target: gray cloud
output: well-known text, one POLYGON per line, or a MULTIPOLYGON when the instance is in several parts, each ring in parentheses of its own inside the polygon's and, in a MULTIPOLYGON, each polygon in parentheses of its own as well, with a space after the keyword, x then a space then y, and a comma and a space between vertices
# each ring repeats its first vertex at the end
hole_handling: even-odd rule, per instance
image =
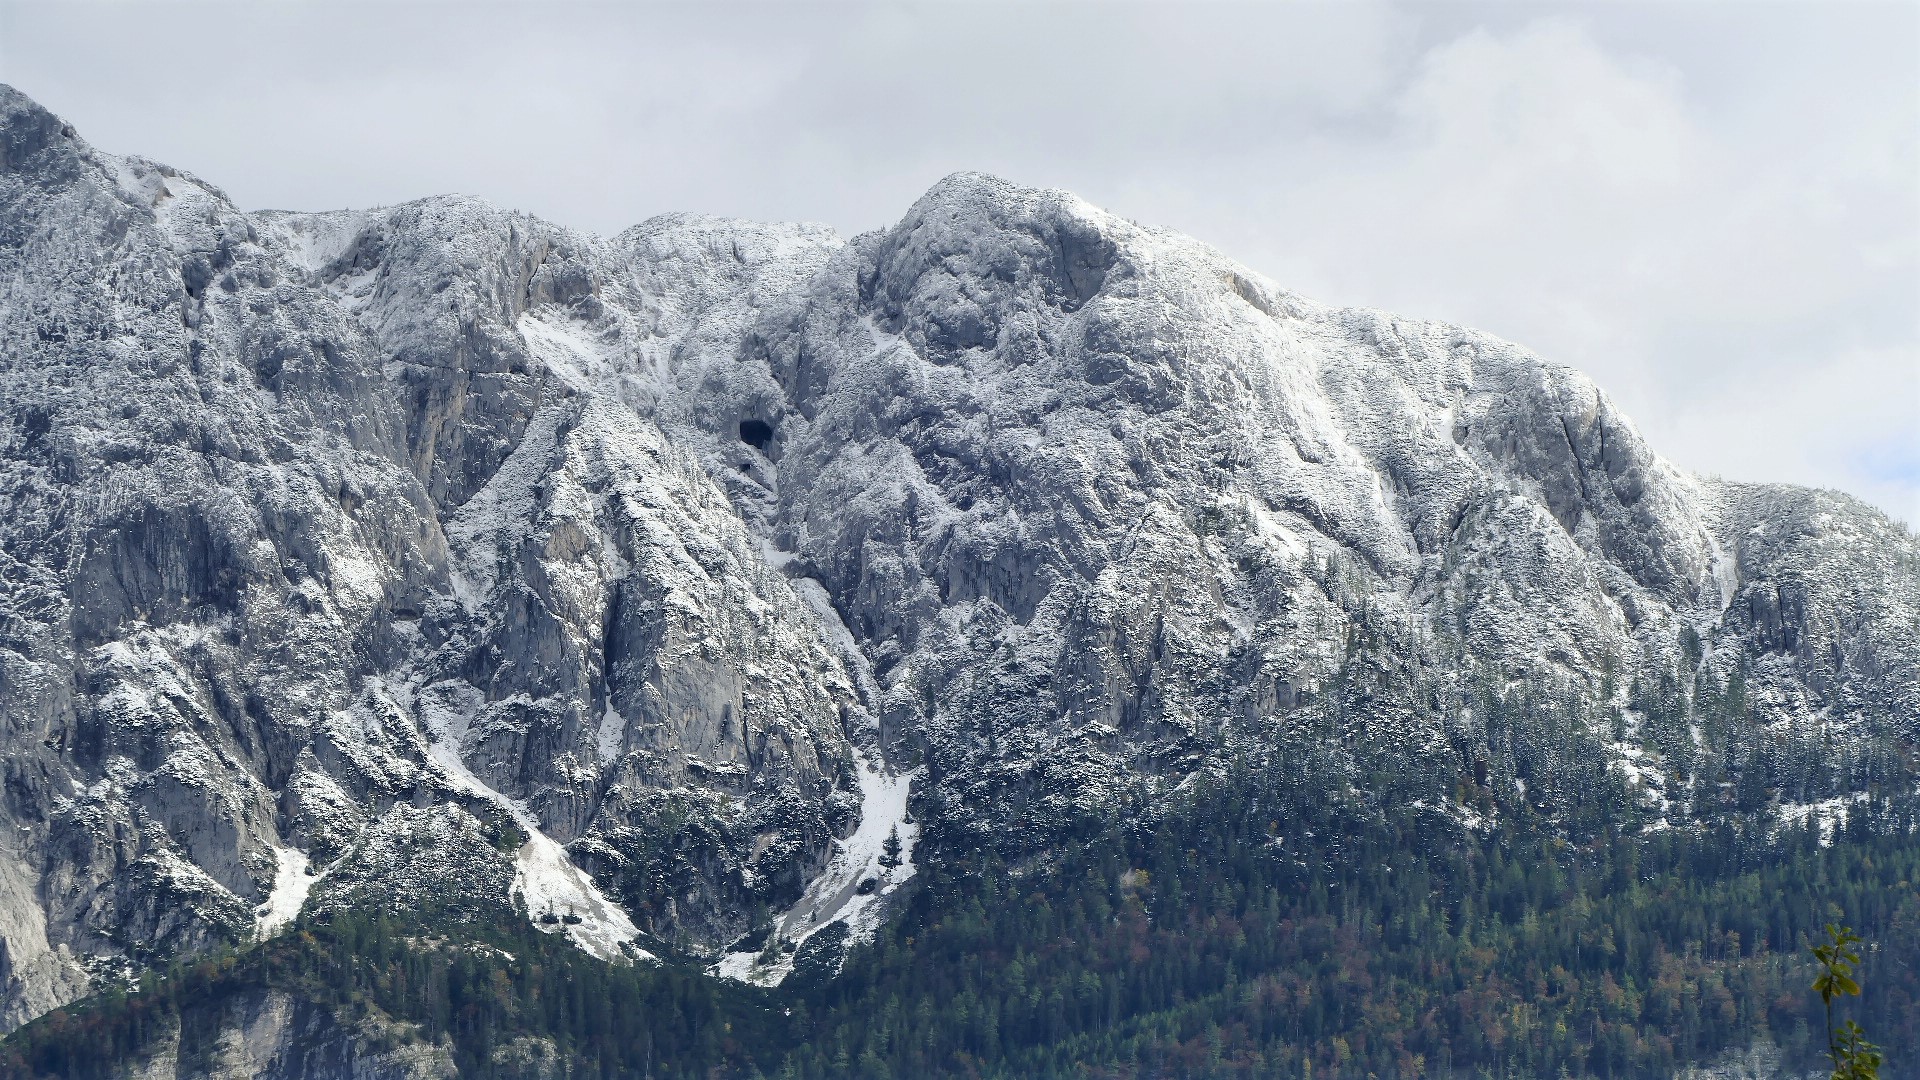
POLYGON ((1704 472, 1841 487, 1920 523, 1920 10, 1908 5, 1105 5, 405 6, 0 4, 0 76, 72 119, 95 144, 188 167, 254 208, 371 205, 456 189, 604 234, 668 209, 827 222, 847 233, 885 225, 942 174, 966 167, 1073 190, 1128 217, 1189 231, 1306 295, 1476 325, 1594 374, 1674 461, 1704 472))

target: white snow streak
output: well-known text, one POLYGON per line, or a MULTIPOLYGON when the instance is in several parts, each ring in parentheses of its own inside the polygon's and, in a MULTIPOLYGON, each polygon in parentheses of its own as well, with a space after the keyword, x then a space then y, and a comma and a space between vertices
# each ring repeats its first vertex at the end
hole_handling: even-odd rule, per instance
POLYGON ((546 835, 528 807, 487 786, 467 768, 461 753, 470 717, 465 711, 432 709, 427 712, 428 727, 434 736, 429 755, 456 784, 504 809, 529 836, 518 852, 513 892, 522 897, 530 917, 538 928, 560 927, 584 951, 606 961, 624 957, 653 958, 633 943, 639 932, 625 912, 602 894, 589 875, 573 864, 562 846, 546 835), (577 918, 577 922, 542 923, 541 918, 550 913, 558 919, 577 918))
MULTIPOLYGON (((855 753, 862 798, 861 821, 853 835, 837 843, 837 850, 822 873, 810 883, 798 904, 776 919, 771 935, 776 941, 798 945, 828 925, 844 921, 855 941, 871 935, 878 926, 881 912, 879 901, 917 873, 911 857, 920 827, 906 819, 911 783, 922 771, 890 776, 875 770, 862 754, 855 753), (899 840, 899 864, 890 868, 881 863, 889 835, 899 840), (876 881, 872 892, 860 894, 860 883, 868 879, 876 881)), ((781 950, 773 964, 759 965, 759 952, 728 953, 711 970, 718 976, 765 985, 778 985, 791 972, 794 954, 781 950)))
POLYGON ((298 915, 308 895, 318 878, 308 873, 310 863, 307 854, 291 847, 274 849, 277 865, 275 881, 267 900, 256 909, 256 940, 265 940, 291 924, 298 915))
POLYGON ((1731 606, 1738 589, 1738 562, 1720 546, 1718 542, 1709 534, 1708 543, 1711 560, 1711 572, 1720 594, 1720 614, 1724 615, 1731 606))

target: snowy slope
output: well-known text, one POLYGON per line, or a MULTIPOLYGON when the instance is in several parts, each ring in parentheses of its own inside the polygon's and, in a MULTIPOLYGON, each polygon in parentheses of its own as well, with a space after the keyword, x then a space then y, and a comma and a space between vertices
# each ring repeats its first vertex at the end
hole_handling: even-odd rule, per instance
POLYGON ((11 1025, 85 991, 95 972, 276 932, 296 918, 360 904, 473 918, 521 908, 601 957, 637 956, 636 936, 681 943, 729 977, 778 982, 799 945, 832 924, 866 934, 941 851, 988 843, 1031 857, 1080 820, 1152 808, 1200 772, 1316 731, 1359 799, 1369 775, 1475 829, 1500 823, 1451 799, 1463 773, 1556 813, 1580 755, 1602 758, 1655 827, 1674 827, 1714 792, 1687 709, 1739 692, 1739 718, 1715 739, 1781 817, 1838 814, 1920 738, 1920 551, 1906 530, 1845 495, 1693 478, 1661 459, 1590 379, 1477 331, 1312 303, 1190 239, 1116 218, 1073 196, 965 173, 942 181, 890 228, 844 241, 824 228, 669 215, 600 239, 458 196, 333 214, 242 213, 213 185, 164 165, 102 153, 22 95, 0 87, 0 633, 5 819, 2 1022, 11 1025), (1548 702, 1561 729, 1543 750, 1489 737, 1488 701, 1548 702))

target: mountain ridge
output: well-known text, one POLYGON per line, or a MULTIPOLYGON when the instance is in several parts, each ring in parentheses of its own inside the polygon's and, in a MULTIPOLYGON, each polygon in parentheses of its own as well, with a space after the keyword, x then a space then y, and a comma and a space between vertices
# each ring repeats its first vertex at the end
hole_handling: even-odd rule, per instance
POLYGON ((238 212, 219 190, 166 166, 101 153, 16 91, 0 87, 0 353, 8 402, 0 487, 9 498, 0 628, 7 815, 17 846, 0 857, 7 1027, 173 955, 253 938, 263 913, 377 907, 402 917, 430 906, 540 915, 535 896, 598 896, 606 917, 553 926, 614 959, 671 951, 765 982, 792 966, 778 948, 860 914, 862 929, 909 892, 915 861, 981 848, 1033 859, 1084 823, 1151 809, 1233 755, 1264 754, 1317 725, 1355 803, 1415 802, 1462 830, 1489 830, 1520 801, 1572 819, 1588 788, 1609 787, 1648 827, 1670 827, 1725 799, 1836 819, 1873 791, 1913 781, 1886 757, 1920 737, 1920 555, 1908 530, 1844 494, 1693 478, 1659 458, 1591 379, 1480 332, 1311 302, 1177 233, 1134 225, 1072 197, 965 172, 940 181, 895 226, 843 240, 821 228, 669 214, 599 239, 459 196, 333 213, 238 212), (1484 689, 1553 696, 1589 760, 1488 742, 1484 689), (849 854, 876 779, 911 777, 900 868, 849 854), (1739 686, 1741 712, 1714 734, 1695 715, 1739 686), (1499 793, 1485 812, 1453 794, 1460 776, 1499 793), (570 893, 524 861, 555 850, 570 893), (283 887, 295 856, 321 871, 283 887))

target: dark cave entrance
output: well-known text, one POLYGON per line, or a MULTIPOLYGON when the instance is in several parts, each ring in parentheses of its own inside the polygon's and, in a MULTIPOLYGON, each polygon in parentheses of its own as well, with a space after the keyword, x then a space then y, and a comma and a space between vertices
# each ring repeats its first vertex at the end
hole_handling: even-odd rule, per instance
POLYGON ((774 428, 765 421, 754 419, 748 419, 739 423, 739 439, 764 453, 773 440, 774 428))

